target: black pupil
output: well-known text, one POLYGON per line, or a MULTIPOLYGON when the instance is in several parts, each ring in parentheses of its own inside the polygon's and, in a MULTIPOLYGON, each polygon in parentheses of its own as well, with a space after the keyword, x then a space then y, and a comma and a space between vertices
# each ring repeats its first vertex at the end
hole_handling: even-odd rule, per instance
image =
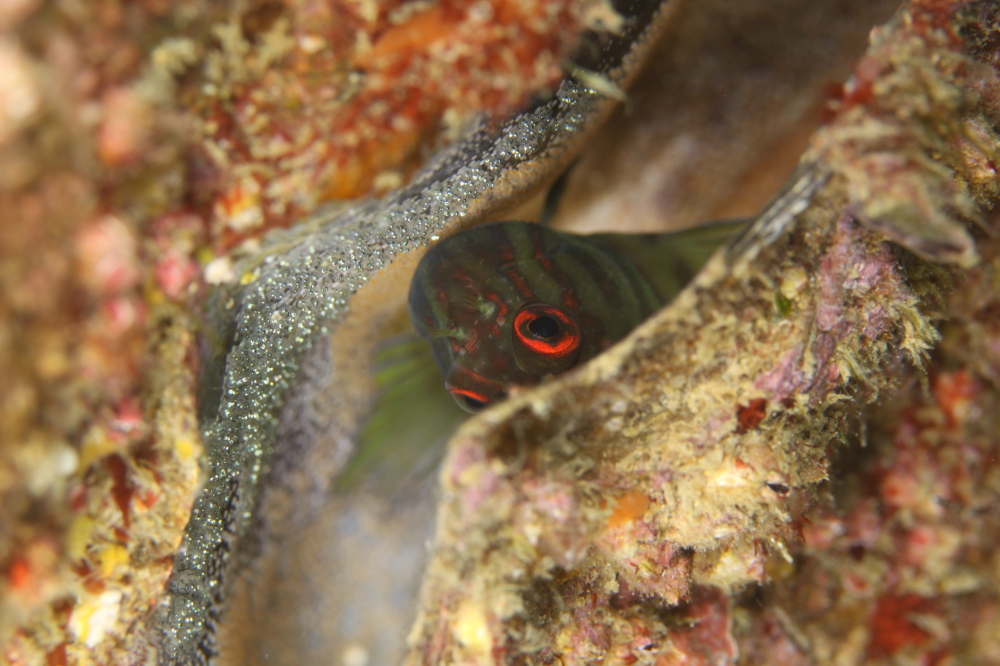
POLYGON ((467 395, 463 395, 462 397, 466 405, 472 410, 477 410, 481 409, 486 406, 486 402, 478 400, 467 395))
POLYGON ((527 328, 530 333, 538 338, 545 339, 549 339, 555 337, 559 332, 559 324, 553 317, 545 315, 540 315, 527 324, 527 328))

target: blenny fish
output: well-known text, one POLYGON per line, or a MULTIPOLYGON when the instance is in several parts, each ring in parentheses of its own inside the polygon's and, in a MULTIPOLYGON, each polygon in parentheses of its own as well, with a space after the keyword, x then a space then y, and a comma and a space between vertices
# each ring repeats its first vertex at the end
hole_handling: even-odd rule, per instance
MULTIPOLYGON (((326 494, 329 481, 355 446, 358 396, 364 383, 340 372, 330 343, 357 335, 342 326, 372 276, 395 274, 400 268, 399 257, 422 250, 430 240, 460 224, 469 224, 523 201, 568 164, 617 102, 568 77, 551 98, 540 100, 504 121, 486 118, 435 157, 402 188, 349 209, 320 210, 285 233, 274 233, 258 257, 247 260, 245 278, 216 290, 209 308, 211 350, 206 355, 201 382, 200 415, 205 444, 207 474, 176 556, 164 606, 156 619, 161 664, 209 664, 219 659, 218 634, 235 582, 263 552, 261 545, 281 542, 270 533, 295 519, 301 523, 326 494), (295 502, 287 502, 284 488, 297 488, 295 502)), ((600 36, 595 48, 583 49, 573 61, 624 89, 672 15, 667 0, 630 0, 613 4, 623 19, 621 30, 600 36)), ((366 341, 378 339, 376 324, 396 308, 395 300, 374 306, 363 322, 373 331, 366 341)), ((353 348, 359 356, 369 350, 353 348)))
POLYGON ((559 232, 540 224, 512 221, 485 224, 450 236, 432 248, 420 262, 409 290, 409 312, 416 331, 430 342, 447 389, 461 408, 474 413, 506 396, 512 387, 532 385, 592 358, 622 338, 678 293, 714 250, 746 225, 741 219, 665 234, 600 234, 585 236, 559 232))

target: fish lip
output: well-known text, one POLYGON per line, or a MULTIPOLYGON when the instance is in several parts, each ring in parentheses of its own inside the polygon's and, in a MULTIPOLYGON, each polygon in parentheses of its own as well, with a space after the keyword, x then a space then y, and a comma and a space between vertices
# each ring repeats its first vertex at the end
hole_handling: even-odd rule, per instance
POLYGON ((445 379, 445 388, 453 395, 457 394, 465 395, 482 402, 487 406, 506 397, 508 388, 506 385, 486 377, 464 366, 453 363, 445 379))

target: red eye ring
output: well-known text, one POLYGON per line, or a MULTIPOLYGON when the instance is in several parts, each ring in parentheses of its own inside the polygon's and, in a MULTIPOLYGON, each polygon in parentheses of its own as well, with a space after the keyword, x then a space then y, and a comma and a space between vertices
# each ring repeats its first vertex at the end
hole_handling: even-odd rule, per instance
POLYGON ((514 321, 514 332, 518 341, 531 351, 550 359, 559 359, 577 352, 581 342, 581 335, 579 327, 571 317, 558 308, 544 304, 532 304, 523 307, 516 315, 514 321))

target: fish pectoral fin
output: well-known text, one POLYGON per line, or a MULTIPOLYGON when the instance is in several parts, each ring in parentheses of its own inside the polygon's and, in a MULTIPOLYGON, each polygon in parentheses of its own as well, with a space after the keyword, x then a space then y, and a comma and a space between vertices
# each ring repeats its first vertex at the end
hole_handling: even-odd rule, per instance
POLYGON ((385 344, 376 351, 374 376, 376 392, 369 416, 359 431, 354 454, 335 481, 336 492, 350 492, 364 486, 382 494, 391 494, 435 469, 448 437, 466 416, 455 404, 443 387, 430 344, 416 336, 408 336, 385 344))

